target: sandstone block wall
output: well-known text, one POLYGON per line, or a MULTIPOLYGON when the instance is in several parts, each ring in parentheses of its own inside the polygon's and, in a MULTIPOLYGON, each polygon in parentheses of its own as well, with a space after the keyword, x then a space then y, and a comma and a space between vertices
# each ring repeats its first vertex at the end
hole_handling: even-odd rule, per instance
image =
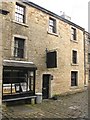
POLYGON ((15 21, 15 16, 14 18, 15 12, 15 2, 11 2, 7 3, 4 3, 3 5, 3 9, 6 5, 7 7, 7 9, 10 13, 6 16, 3 19, 3 32, 4 30, 3 39, 3 58, 6 59, 14 59, 13 54, 14 37, 17 36, 26 38, 25 45, 25 58, 23 59, 16 59, 17 60, 31 61, 37 66, 36 81, 36 92, 42 92, 42 78, 43 74, 49 74, 53 75, 53 79, 50 84, 50 96, 52 96, 54 94, 59 94, 75 90, 82 89, 84 88, 84 46, 83 31, 76 27, 77 35, 77 42, 72 41, 71 38, 71 27, 75 27, 74 26, 63 21, 50 15, 43 12, 31 6, 21 3, 22 5, 26 6, 26 23, 24 24, 20 24, 15 21), (49 51, 57 50, 57 68, 54 68, 50 69, 46 68, 46 49, 49 51), (49 21, 49 17, 56 19, 57 25, 57 34, 50 34, 48 31, 49 21), (71 85, 71 71, 78 71, 78 86, 72 88, 71 85), (77 50, 78 56, 78 63, 77 65, 73 65, 72 62, 72 50, 77 50))

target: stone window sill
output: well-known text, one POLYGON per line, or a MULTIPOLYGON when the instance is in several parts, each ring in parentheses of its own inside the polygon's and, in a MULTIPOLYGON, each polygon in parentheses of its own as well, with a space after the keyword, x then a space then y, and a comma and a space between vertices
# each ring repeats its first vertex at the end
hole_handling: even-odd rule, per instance
POLYGON ((28 27, 28 25, 24 23, 16 22, 18 21, 13 20, 13 24, 14 23, 27 27, 28 27))
POLYGON ((47 33, 58 37, 58 34, 56 33, 54 33, 47 31, 47 33))
POLYGON ((25 61, 28 59, 26 58, 21 58, 13 57, 10 59, 15 60, 22 61, 20 60, 25 61))
POLYGON ((75 64, 71 63, 72 66, 79 66, 79 64, 75 64))
POLYGON ((79 43, 78 42, 77 40, 73 40, 71 39, 69 40, 75 43, 79 43))
POLYGON ((76 86, 71 86, 70 89, 78 89, 80 87, 76 86))

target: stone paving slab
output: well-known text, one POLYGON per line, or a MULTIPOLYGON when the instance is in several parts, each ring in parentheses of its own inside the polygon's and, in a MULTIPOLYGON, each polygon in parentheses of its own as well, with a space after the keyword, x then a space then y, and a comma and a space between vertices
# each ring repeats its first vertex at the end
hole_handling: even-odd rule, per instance
POLYGON ((12 119, 12 120, 16 118, 20 119, 21 117, 21 119, 28 118, 54 118, 52 119, 59 118, 64 118, 62 119, 69 118, 79 118, 79 120, 81 119, 88 118, 88 93, 86 89, 85 91, 80 93, 64 96, 60 97, 59 96, 57 100, 51 100, 53 99, 46 100, 42 100, 44 101, 40 104, 32 104, 34 105, 29 104, 25 104, 13 106, 5 106, 5 104, 2 105, 2 115, 4 119, 12 119))

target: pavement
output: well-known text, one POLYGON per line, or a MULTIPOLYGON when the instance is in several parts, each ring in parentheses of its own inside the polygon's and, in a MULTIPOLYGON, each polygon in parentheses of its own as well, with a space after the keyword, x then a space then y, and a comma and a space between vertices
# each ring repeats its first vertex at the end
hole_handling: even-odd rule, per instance
POLYGON ((52 119, 59 118, 63 118, 61 119, 70 118, 68 119, 73 118, 78 118, 78 120, 82 120, 88 118, 88 91, 86 88, 85 91, 78 93, 74 93, 76 94, 61 96, 57 98, 59 99, 55 100, 51 99, 47 100, 43 100, 42 103, 38 104, 22 104, 10 106, 6 106, 5 104, 2 104, 2 116, 3 120, 5 119, 9 120, 13 120, 17 118, 18 119, 26 119, 26 118, 30 120, 32 117, 33 119, 37 118, 41 119, 42 118, 54 118, 52 119))

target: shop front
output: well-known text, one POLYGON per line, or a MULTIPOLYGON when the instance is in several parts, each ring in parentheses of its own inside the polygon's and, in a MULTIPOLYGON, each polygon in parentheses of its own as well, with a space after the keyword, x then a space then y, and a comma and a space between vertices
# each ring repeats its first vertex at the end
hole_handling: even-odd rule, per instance
POLYGON ((35 95, 35 77, 36 69, 37 69, 35 65, 31 62, 18 61, 10 60, 4 60, 3 63, 3 76, 2 91, 2 100, 4 101, 8 101, 19 100, 28 98, 36 96, 35 95))

